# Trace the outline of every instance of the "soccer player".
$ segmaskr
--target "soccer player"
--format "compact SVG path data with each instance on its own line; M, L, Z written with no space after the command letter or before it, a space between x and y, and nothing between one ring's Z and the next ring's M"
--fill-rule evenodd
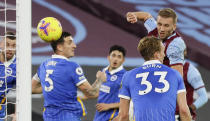
M187 105L186 98L186 92L183 79L179 72L175 70L170 68L167 66L162 64L165 55L164 52L165 48L161 40L157 38L153 37L146 37L139 41L138 50L146 62L140 67L134 69L125 73L123 77L122 83L122 87L119 94L120 99L119 116L114 120L123 121L127 121L129 116L128 115L130 100L131 99L133 100L134 108L134 113L135 121L175 121L175 117L176 101L179 106L180 110L180 116L182 121L191 121L190 111Z
M187 93L187 103L190 109L191 115L192 115L192 119L195 120L196 118L196 110L203 106L203 105L207 103L208 99L206 89L200 73L194 65L188 62L186 60L183 68L184 80L184 81ZM179 111L177 107L176 114L177 115L176 117L178 121L180 121L179 115ZM198 98L195 100L193 99L194 91L198 94ZM185 59L187 56L187 52L185 49Z
M6 37L6 41L4 37L0 42L0 103L0 121L4 121L5 118L6 120L6 105L5 103L7 99L6 100L6 95L16 84L16 59L15 55L16 51L16 38L14 33L12 32L7 32L5 33ZM14 114L13 121L17 120L16 119Z
M127 21L131 23L136 23L138 19L139 20L143 21L146 28L148 32L148 36L154 36L159 38L164 41L163 42L165 46L165 50L164 52L166 56L165 57L163 64L167 65L174 69L175 69L180 72L181 75L183 75L184 54L184 49L185 51L186 46L183 40L180 36L175 30L176 29L177 17L176 13L172 9L168 8L165 8L160 10L157 17L157 21L149 14L151 13L143 12L128 12L127 15Z
M124 47L118 45L114 45L110 47L108 58L107 56L109 62L109 66L103 69L105 71L107 79L107 81L101 85L99 93L98 100L96 105L96 109L97 109L95 114L94 121L110 121L118 115L119 109L119 104L120 100L118 96L120 87L121 86L121 82L123 75L126 71L123 67L123 65L122 65L125 59L126 51L124 48Z
M32 93L39 93L43 92L44 100L44 110L43 115L44 121L80 121L80 118L86 114L85 110L85 106L84 106L79 98L77 98L77 88L79 88L87 97L91 97L96 95L99 88L102 82L106 80L105 72L98 71L96 75L97 79L94 87L91 86L84 75L81 67L77 63L67 60L74 56L74 52L76 48L76 46L70 33L66 32L63 32L61 38L56 41L53 41L51 44L55 54L49 59L43 62L40 66L37 72L32 80Z

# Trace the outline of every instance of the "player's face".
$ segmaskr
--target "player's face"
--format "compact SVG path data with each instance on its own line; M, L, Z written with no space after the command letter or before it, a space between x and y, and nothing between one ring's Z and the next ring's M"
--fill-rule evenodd
M111 69L115 69L121 66L124 61L124 57L122 53L123 52L117 51L119 50L116 50L112 51L108 57L108 59L110 66Z
M6 48L6 57L7 61L11 59L13 59L11 58L15 55L16 51L16 40L12 40L8 38L6 38L6 47L5 44L4 38L1 42L2 50L5 50Z
M176 24L174 23L173 18L169 17L170 18L166 18L159 16L157 18L157 26L159 38L163 40L169 37L173 32L176 28Z
M164 50L165 52L165 47L161 41L161 49L159 53L158 59L162 64L165 56Z
M75 52L74 52L76 48L76 44L74 42L72 37L71 36L67 36L69 37L64 38L63 51L64 56L68 58L73 57L75 54Z

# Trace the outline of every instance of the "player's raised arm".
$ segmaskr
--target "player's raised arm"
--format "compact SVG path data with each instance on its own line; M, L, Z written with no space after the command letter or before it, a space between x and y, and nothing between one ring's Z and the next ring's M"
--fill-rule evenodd
M91 86L88 81L86 81L77 87L84 93L84 94L86 97L87 98L96 98L98 95L99 88L102 83L106 81L106 76L105 72L98 71L96 75L97 78L93 85Z
M42 93L42 89L40 81L37 74L35 74L32 79L32 94L38 94Z
M131 23L136 23L139 19L141 21L145 21L149 18L152 18L151 14L146 12L129 12L126 14L127 20L127 21Z

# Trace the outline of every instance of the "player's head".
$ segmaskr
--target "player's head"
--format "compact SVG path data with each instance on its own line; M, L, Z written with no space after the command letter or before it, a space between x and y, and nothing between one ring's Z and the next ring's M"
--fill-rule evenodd
M157 38L152 36L153 37L147 37L149 36L145 37L139 41L138 48L137 48L140 54L141 54L145 61L152 60L159 60L162 64L163 62L163 60L165 56L164 52L165 48L162 42L163 41Z
M6 61L10 60L11 59L12 59L16 52L16 36L14 32L7 32L5 33L6 39L6 46L5 44L5 40L4 36L0 43L0 47L3 51L3 56L6 57ZM6 54L5 52L4 50L6 50Z
M66 32L62 32L62 34L60 38L61 39L59 39L56 41L51 42L51 45L53 50L55 54L61 55L66 57L69 58L74 56L74 52L76 47L76 44L74 42L72 37L70 33Z
M177 16L174 10L170 8L163 8L165 9L161 9L158 14L157 21L157 26L158 32L160 39L164 39L163 40L170 36L176 28Z
M124 47L118 45L114 45L110 47L109 54L107 58L108 58L110 68L113 69L115 69L121 66L123 63L125 59L126 53L126 51Z

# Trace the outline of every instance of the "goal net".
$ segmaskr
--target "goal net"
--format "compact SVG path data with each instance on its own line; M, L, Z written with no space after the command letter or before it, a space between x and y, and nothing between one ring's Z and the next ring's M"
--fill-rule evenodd
M0 67L0 121L11 121L15 114L7 113L10 112L15 113L17 121L31 121L31 63L31 0L0 0L0 60L1 58ZM11 112L11 108L9 108L11 104L15 105ZM7 32L15 33L13 34L9 33ZM11 41L9 40L17 40L15 41ZM14 51L14 56L12 55Z

